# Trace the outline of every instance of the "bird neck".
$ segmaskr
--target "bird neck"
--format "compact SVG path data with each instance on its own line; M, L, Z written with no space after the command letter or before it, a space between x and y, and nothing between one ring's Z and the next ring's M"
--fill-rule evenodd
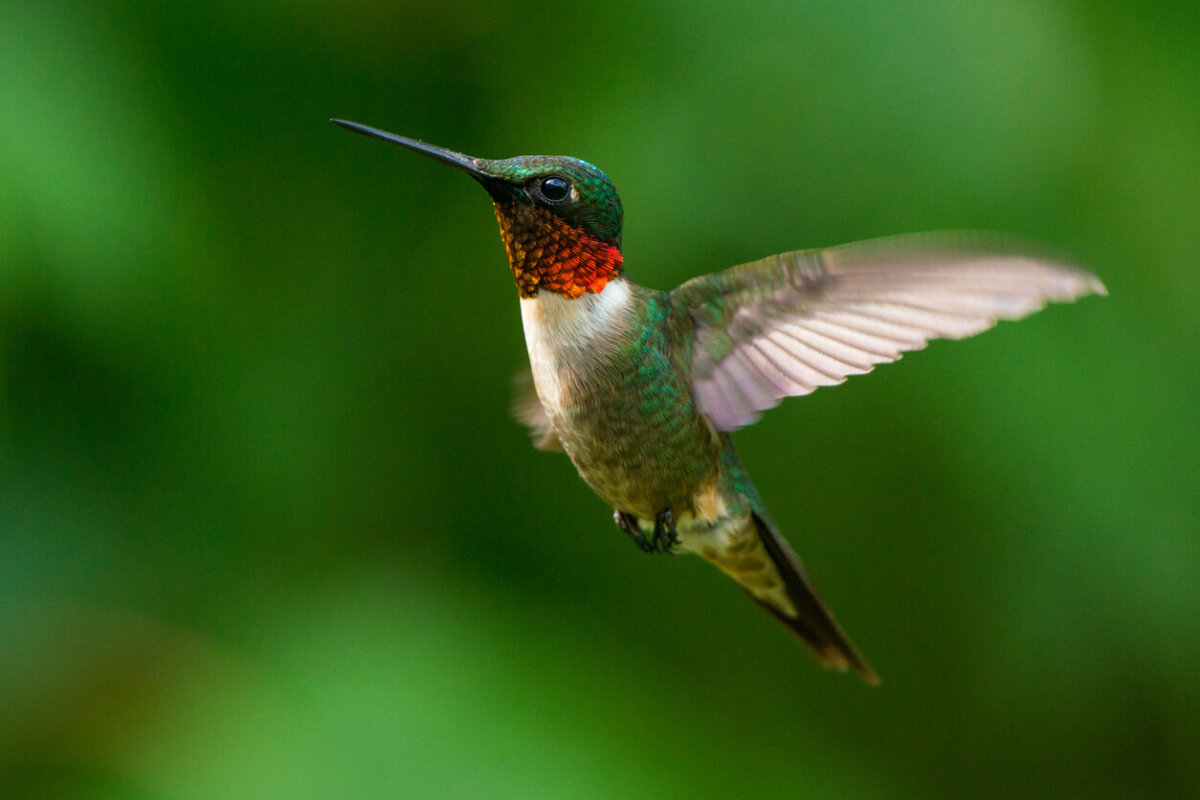
M576 226L540 207L512 202L495 202L495 209L517 288L522 299L534 297L543 289L573 300L588 292L600 293L612 278L620 274L622 267L622 256L618 247L596 237L583 228Z

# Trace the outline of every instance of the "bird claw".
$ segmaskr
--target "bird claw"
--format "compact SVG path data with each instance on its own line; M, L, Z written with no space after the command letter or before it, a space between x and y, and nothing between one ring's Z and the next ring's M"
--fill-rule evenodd
M647 537L641 529L635 516L626 512L614 510L614 522L644 553L662 553L671 554L680 542L672 517L671 509L666 509L656 514L654 527L651 537Z
M656 552L673 554L675 546L681 544L672 517L672 512L668 507L656 515L652 542Z
M621 530L645 553L655 553L655 547L642 531L636 519L633 515L614 509L614 521Z

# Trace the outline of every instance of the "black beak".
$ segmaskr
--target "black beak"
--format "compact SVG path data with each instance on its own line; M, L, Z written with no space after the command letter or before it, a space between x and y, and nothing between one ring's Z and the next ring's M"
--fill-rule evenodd
M498 177L486 171L487 160L472 157L461 153L413 139L401 136L358 123L339 119L332 119L331 121L352 131L396 144L423 154L463 171L480 181L487 187L498 182Z

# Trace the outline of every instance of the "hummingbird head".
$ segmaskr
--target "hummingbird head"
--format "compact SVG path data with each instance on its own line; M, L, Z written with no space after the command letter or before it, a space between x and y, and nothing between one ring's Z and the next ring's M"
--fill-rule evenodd
M600 293L611 278L621 273L622 258L620 251L622 208L618 194L605 174L585 161L563 156L523 156L500 160L480 159L352 122L332 120L345 128L416 150L473 176L491 196L517 287L521 297L534 297L542 289L573 299L587 292Z

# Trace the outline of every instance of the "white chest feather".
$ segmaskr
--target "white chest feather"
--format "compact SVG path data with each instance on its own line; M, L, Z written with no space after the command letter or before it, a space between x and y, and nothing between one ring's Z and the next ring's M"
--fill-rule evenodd
M628 327L631 293L628 282L619 280L611 281L600 294L586 294L576 299L566 299L550 292L541 292L536 297L520 299L522 319L535 387L550 418L558 416L569 399L569 387L565 377L569 370Z

